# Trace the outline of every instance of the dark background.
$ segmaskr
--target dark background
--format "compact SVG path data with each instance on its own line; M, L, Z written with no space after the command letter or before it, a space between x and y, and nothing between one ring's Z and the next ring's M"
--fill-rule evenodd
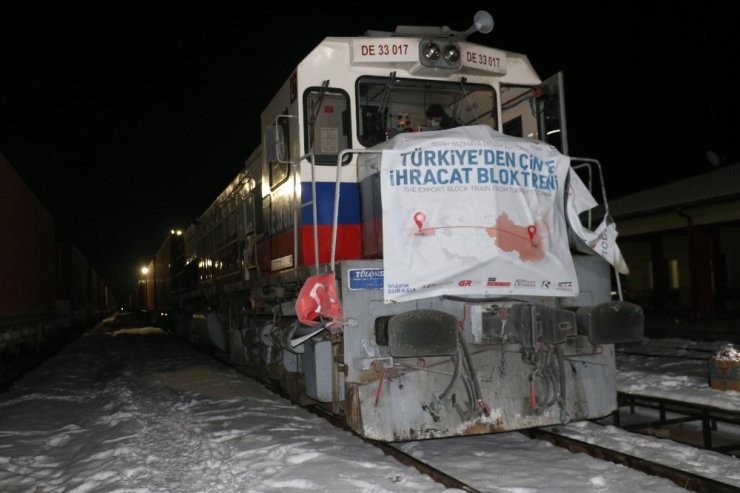
M496 26L490 35L474 34L468 40L527 55L542 78L564 69L571 155L597 158L605 165L609 198L711 170L706 154L711 149L726 163L740 160L739 90L740 86L740 42L738 9L728 2L648 7L619 3L566 7L556 3L517 2L517 6L461 1L435 6L417 2L350 3L338 5L304 2L301 6L275 2L258 6L253 2L112 2L0 3L0 150L55 218L58 239L73 241L121 300L133 290L140 266L148 262L173 227L186 228L234 177L260 138L259 114L299 61L326 36L361 36L367 29L392 31L396 25L448 25L454 30L467 30L477 9L492 12Z

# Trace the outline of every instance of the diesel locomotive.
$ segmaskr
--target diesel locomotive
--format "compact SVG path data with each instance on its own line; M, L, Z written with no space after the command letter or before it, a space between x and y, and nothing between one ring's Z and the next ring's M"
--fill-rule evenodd
M188 229L171 233L155 256L149 270L149 303L180 336L218 351L259 379L280 387L292 400L339 415L360 435L384 442L498 432L603 417L616 409L615 344L641 338L644 318L640 307L614 298L627 267L617 246L599 161L569 157L561 73L542 81L525 55L467 41L470 34L491 32L493 17L481 10L465 32L443 27L398 26L394 32L369 31L358 37L325 37L295 68L261 114L262 142L248 157L242 170Z

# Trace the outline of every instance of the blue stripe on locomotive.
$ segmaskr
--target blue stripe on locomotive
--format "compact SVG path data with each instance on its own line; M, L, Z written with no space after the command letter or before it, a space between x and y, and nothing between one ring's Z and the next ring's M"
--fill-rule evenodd
M340 203L338 219L338 224L359 224L361 220L359 188L357 183L340 183ZM335 182L316 182L316 189L319 199L317 205L318 225L331 225L333 220ZM307 204L312 200L312 189L311 182L301 182L301 194L302 212L301 217L303 226L312 224L312 217L313 207Z

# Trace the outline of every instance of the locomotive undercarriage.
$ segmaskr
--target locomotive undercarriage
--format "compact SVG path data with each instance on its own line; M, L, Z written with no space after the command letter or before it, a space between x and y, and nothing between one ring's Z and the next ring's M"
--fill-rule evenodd
M354 397L351 405L359 407L359 411L350 412L349 416L360 416L362 421L352 424L362 435L381 440L404 440L497 432L562 423L575 419L595 418L609 414L616 404L616 395L605 390L614 386L613 345L593 346L577 337L559 346L527 348L520 344L493 344L473 350L469 354L470 365L464 362L467 356L459 355L463 362L450 357L445 361L439 358L395 359L393 368L386 371L385 379L358 384L351 393Z
M642 318L633 305L608 302L608 294L583 291L591 306L560 306L561 299L456 299L442 298L384 305L380 289L350 290L345 282L348 269L381 269L381 260L364 260L339 263L336 274L344 311L343 328L323 331L293 348L291 341L316 329L298 325L294 309L299 284L310 272L294 271L266 278L264 283L201 296L197 310L178 325L187 329L190 340L215 347L258 379L281 389L290 399L302 405L319 405L334 414L343 414L350 427L368 438L391 441L498 432L603 417L617 407L613 343L638 335ZM584 266L593 271L596 257L589 257Z

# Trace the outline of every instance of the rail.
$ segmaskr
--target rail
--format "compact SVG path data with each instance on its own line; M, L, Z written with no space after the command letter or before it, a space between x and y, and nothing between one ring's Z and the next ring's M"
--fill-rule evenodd
M535 438L548 441L553 444L567 449L575 453L586 453L598 459L613 462L651 475L665 478L690 491L709 492L737 492L737 487L713 478L689 472L664 464L572 438L557 433L557 429L548 430L540 428L521 431L526 435Z

